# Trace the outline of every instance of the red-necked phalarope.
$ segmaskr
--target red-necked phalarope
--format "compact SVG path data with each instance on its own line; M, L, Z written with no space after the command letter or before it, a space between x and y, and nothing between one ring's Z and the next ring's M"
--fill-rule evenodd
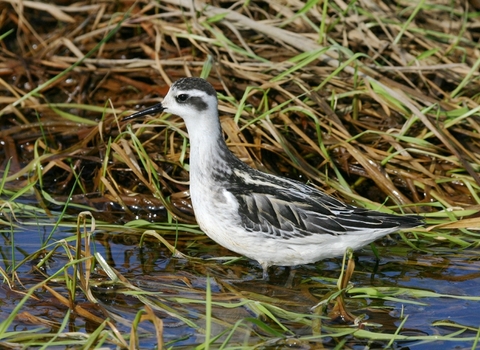
M217 95L212 85L202 78L184 78L173 83L163 102L125 118L131 119L164 111L181 117L185 122L190 140L190 194L197 222L202 230L213 240L230 250L256 260L262 266L264 279L268 276L267 270L270 265L290 266L315 262L327 258L343 255L347 248L358 249L383 236L398 230L412 228L423 224L423 218L413 215L392 215L347 205L314 188L297 181L261 172L246 165L230 152L224 140L219 120Z

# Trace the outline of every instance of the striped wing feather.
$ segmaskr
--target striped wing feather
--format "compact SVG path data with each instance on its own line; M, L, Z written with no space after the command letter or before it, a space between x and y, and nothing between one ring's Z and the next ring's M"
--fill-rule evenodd
M311 187L295 181L273 177L270 181L273 186L257 186L251 185L228 189L238 201L241 220L245 229L252 232L263 232L267 237L284 239L303 238L310 236L308 240L315 241L315 236L321 239L318 235L340 235L349 233L353 234L357 232L380 231L391 232L401 228L415 227L421 224L421 218L417 216L401 216L387 214L347 205Z

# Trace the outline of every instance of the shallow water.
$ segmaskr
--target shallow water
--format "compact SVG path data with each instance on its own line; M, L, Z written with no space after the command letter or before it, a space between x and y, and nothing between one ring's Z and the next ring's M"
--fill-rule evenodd
M214 303L212 310L212 335L231 332L232 326L239 320L245 320L231 335L230 344L260 344L261 349L282 348L294 344L301 349L310 349L321 343L328 347L336 344L339 339L315 337L315 324L320 322L312 308L328 294L336 291L335 283L341 271L342 258L332 259L294 269L275 267L270 270L269 282L260 280L262 272L258 264L247 259L233 260L226 266L223 260L213 259L233 255L204 236L189 233L165 234L165 238L172 244L177 240L178 250L197 259L175 258L165 246L154 239L148 239L143 247L139 248L140 233L111 232L95 230L93 249L136 288L156 294L145 297L165 311L156 313L164 322L164 342L179 348L189 348L204 341L206 288L209 282ZM354 288L400 287L454 296L477 296L480 282L480 256L476 249L460 250L439 244L436 254L413 249L395 235L396 243L386 239L376 244L381 259L378 263L369 247L355 253L356 269L351 281L354 289L345 298L347 308L354 316L365 315L363 329L394 334L404 317L408 316L399 334L414 336L451 334L454 328L434 325L439 320L472 327L472 331L463 334L473 338L480 321L480 302L449 297L417 297L405 294L395 295L389 300L365 296ZM92 274L93 294L99 303L108 313L122 333L130 332L131 322L146 303L128 292L128 288L121 284L114 284L100 269ZM49 235L53 227L32 225L15 230L6 229L2 232L3 242L0 248L2 267L5 271L37 251ZM28 300L10 330L31 330L41 326L54 331L65 315L67 308L56 301L48 291L40 289L34 295L38 298ZM64 266L69 261L61 244L41 272L34 267L41 255L20 266L17 271L19 281L28 288ZM310 324L281 317L278 310L274 312L288 331L284 331L268 317L259 316L258 305L269 305L289 311L311 315ZM5 319L22 298L23 294L11 291L4 283L0 289L0 319ZM156 343L153 324L144 321L139 329L142 348L153 348ZM251 323L251 319L259 319L283 334L290 334L290 339L262 342L273 337ZM70 330L82 332L95 329L95 325L78 316L73 317L69 325ZM362 348L369 344L370 348L383 347L388 341L374 343L347 335L346 346ZM433 343L417 341L395 342L394 348L431 349ZM470 348L471 341L434 342L444 349ZM55 229L52 242L71 238L75 233L75 229ZM105 316L79 292L77 302L85 308L100 317ZM356 327L322 319L324 335L332 325L351 329ZM51 282L49 286L64 294L62 283ZM223 335L216 343L221 344L227 335ZM46 251L53 250L54 244L47 247ZM18 283L15 290L23 291Z

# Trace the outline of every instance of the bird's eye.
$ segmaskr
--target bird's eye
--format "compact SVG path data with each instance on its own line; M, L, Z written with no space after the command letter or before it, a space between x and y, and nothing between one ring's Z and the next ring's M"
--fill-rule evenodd
M176 97L176 101L179 102L185 102L188 98L189 96L186 94L181 94L177 96Z

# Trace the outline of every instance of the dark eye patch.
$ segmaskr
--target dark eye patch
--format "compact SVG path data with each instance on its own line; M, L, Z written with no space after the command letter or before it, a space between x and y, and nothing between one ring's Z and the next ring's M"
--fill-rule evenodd
M178 95L174 96L175 101L180 104L188 104L190 107L195 108L198 112L204 111L208 109L208 105L203 98L194 94L192 95L188 93L179 93Z
M189 96L188 94L180 94L174 98L177 100L175 101L179 102L183 102L188 101L186 100L190 97Z

